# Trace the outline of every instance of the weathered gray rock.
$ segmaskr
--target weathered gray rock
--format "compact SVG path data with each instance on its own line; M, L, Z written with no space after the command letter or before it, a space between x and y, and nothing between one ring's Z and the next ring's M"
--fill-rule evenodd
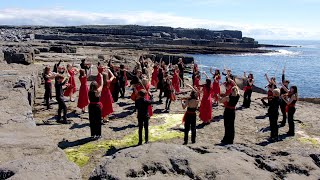
M186 146L160 143L152 143L147 145L126 149L118 152L111 157L106 157L91 175L91 179L127 179L136 178L141 179L145 178L152 179L231 179L255 179L255 177L259 177L259 179L272 179L272 174L256 167L254 158L248 156L240 152L226 150L217 151L213 153L202 153L191 149Z
M34 65L26 66L16 64L12 65L2 63L0 66L0 137L0 179L58 179L81 179L80 170L74 163L68 161L64 153L52 140L45 136L43 132L37 127L33 117L32 108L33 102L35 98L35 88L38 87L38 81L36 69Z
M41 52L49 52L50 50L50 48L48 47L37 47L37 49Z
M34 49L32 48L20 47L16 47L18 48L8 48L4 50L4 58L9 64L11 63L15 63L28 65L33 63L34 61Z
M77 51L76 47L66 46L51 46L50 49L50 51L58 53L76 53L76 49Z

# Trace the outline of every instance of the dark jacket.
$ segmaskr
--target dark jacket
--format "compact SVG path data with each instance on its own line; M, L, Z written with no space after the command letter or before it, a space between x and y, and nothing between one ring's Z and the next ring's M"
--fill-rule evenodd
M148 100L147 100L144 98L140 98L135 101L135 106L137 110L138 114L138 119L141 118L149 118L148 107L148 106L152 104L152 102Z
M280 102L281 104L281 101L279 97L272 97L274 98L270 99L268 103L263 100L265 99L262 99L262 103L266 106L269 106L268 113L269 115L273 115L275 116L279 115L279 111L278 113Z

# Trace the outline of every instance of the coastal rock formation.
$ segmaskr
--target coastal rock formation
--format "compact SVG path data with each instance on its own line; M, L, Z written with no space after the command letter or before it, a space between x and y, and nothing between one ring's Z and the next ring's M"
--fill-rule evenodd
M0 179L5 179L9 178L14 179L80 179L80 172L78 167L74 164L68 161L65 155L50 138L44 136L44 132L37 128L33 117L32 106L35 99L34 95L35 89L38 85L38 69L34 66L25 66L16 64L12 65L1 63L0 66L0 107L1 105L0 114L0 145Z
M4 50L4 58L9 64L11 63L26 64L24 65L32 64L34 61L34 50L33 48L21 47L17 47L15 48L8 48Z
M258 154L250 154L243 149L244 153L233 149L244 148L239 145L231 145L230 149L219 147L215 148L211 148L207 146L186 146L173 144L157 143L152 143L141 146L122 150L109 157L105 157L100 164L92 173L90 179L126 179L137 178L160 179L255 179L257 176L260 179L277 179L301 177L317 178L320 172L315 170L319 168L313 163L309 157L302 158L298 161L292 160L298 157L287 153L275 153L271 156L267 157Z
M49 51L55 52L58 53L76 53L76 47L66 46L51 46Z

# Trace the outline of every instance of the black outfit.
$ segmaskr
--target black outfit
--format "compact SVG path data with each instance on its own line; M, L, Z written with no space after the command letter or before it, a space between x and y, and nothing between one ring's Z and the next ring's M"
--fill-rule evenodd
M44 74L44 78L43 76L45 83L44 85L45 89L45 93L44 95L45 103L47 107L48 110L50 108L50 104L49 102L51 98L52 100L52 84L50 79Z
M112 95L114 102L117 102L119 98L120 88L120 86L119 77L117 73L113 73L115 76L115 80L114 78L113 82L111 82L113 85L113 90L112 93L111 91Z
M293 100L291 104L287 105L289 106L288 109L288 120L289 128L288 135L294 136L295 134L294 116L296 110L295 106L296 102L296 100Z
M243 107L248 108L250 108L251 100L252 90L252 86L250 86L249 81L251 84L252 80L253 79L247 79L246 86L246 90L245 90L243 98L244 98L243 101Z
M54 65L53 72L57 73L58 69L59 65L60 67L61 61L61 60L56 64Z
M126 79L126 74L125 76L126 71L122 70L120 70L119 77L119 82L120 90L119 88L120 92L121 98L124 98L125 93Z
M233 142L235 134L235 129L234 125L235 117L235 107L240 97L239 95L237 96L231 96L230 94L229 99L229 101L225 107L224 114L223 113L224 119L225 134L222 141L220 141L224 144L233 144Z
M264 99L261 100L262 102L265 106L269 106L268 113L270 123L271 137L272 140L278 140L278 127L277 120L278 122L279 111L278 113L279 107L281 102L279 97L273 97L272 100L271 98L267 104L264 100Z
M145 133L145 141L147 144L148 140L148 126L150 117L149 116L148 110L148 106L152 104L152 102L144 98L140 98L135 101L135 106L137 110L138 114L137 116L138 120L138 124L139 128L138 132L139 134L139 144L142 144L142 131L144 127Z
M164 91L164 77L162 72L159 72L157 78L158 76L158 80L157 89L161 90L160 91L159 96L159 101L162 101L162 95Z
M95 94L95 92L89 91L88 95L89 97L90 103L88 109L89 107L89 116L90 126L91 136L101 136L101 125L102 127L101 118L101 107L99 101L100 103L100 97L97 97Z
M185 70L184 65L183 63L178 63L179 72L179 76L181 80L180 81L180 87L182 87L183 86L184 88L184 68Z
M281 122L281 126L285 126L287 117L286 110L287 103L283 100L281 99L280 107L282 114L283 118ZM287 93L281 86L280 92L280 96ZM284 73L283 75L282 73L282 83L284 83L285 77ZM288 88L287 85L286 88Z
M164 84L164 97L166 97L166 105L165 107L167 107L164 109L168 110L170 109L171 101L171 96L172 92L169 80L166 80Z
M229 77L233 80L235 81L235 76L230 73ZM222 72L222 75L227 76L227 73Z
M196 109L198 108L190 108L188 107L184 117L185 125L184 123L185 128L184 135L184 144L187 144L188 142L188 134L191 128L191 139L192 143L195 143L196 137Z
M58 116L57 121L60 122L61 122L61 115L61 111L63 111L63 120L62 122L67 122L67 116L66 118L67 111L67 107L64 101L63 96L63 85L65 85L67 81L67 79L63 82L59 83L56 77L55 87L56 91L56 99L58 103Z

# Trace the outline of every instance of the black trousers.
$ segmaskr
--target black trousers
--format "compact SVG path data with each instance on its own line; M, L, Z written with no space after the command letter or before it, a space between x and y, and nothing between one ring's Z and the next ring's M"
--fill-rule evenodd
M58 105L58 121L62 120L61 119L61 114L63 110L63 115L62 117L65 122L67 120L66 116L67 112L67 107L63 99L57 99Z
M180 87L182 87L183 86L184 88L184 73L179 73L179 76L181 80L180 81Z
M167 97L166 102L166 106L165 106L168 111L170 109L171 101L170 97Z
M125 81L120 81L120 94L122 98L124 97L125 93Z
M248 108L250 107L251 101L252 90L250 89L249 89L244 92L243 107Z
M271 138L277 138L278 136L278 116L280 115L276 114L270 114L269 117L270 124Z
M142 142L142 131L144 127L145 133L145 142L148 142L148 129L149 121L149 117L138 117L138 124L139 128L138 132L139 136L139 144L143 143Z
M101 136L101 125L102 127L101 118L101 109L99 105L97 104L89 104L89 118L90 126L91 136Z
M188 135L191 128L191 139L192 143L195 143L196 137L196 113L187 113L185 116L185 122L184 127L185 125L184 136L184 142L187 143L188 143Z
M49 109L50 105L50 104L49 102L52 97L52 85L51 83L47 83L46 81L45 86L45 92L44 97L47 108Z
M159 101L162 100L162 96L164 92L163 88L160 88L159 97Z
M223 138L222 143L229 144L233 144L233 142L235 135L235 129L234 125L235 117L235 110L230 109L226 108L224 112L224 120L225 134Z
M288 111L288 119L289 129L288 133L292 135L296 134L295 133L294 117L294 116L296 109L295 107L290 107Z
M115 83L114 88L112 93L111 91L114 102L117 102L119 97L120 88L119 83Z
M286 103L281 102L280 107L282 114L283 119L282 120L281 124L284 125L286 124L287 115L286 112Z

